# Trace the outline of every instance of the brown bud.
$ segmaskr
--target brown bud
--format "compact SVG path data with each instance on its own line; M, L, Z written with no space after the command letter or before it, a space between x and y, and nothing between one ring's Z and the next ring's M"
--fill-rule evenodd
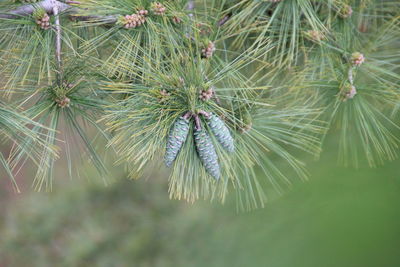
M70 105L70 98L66 97L66 96L58 98L55 101L60 108L62 108L69 107Z
M354 52L351 56L351 62L353 66L360 66L365 60L365 58L363 54L359 52Z
M164 15L166 11L166 7L162 4L159 2L154 2L151 4L152 12L156 15Z
M172 21L176 24L180 24L182 21L179 17L175 16L172 18Z

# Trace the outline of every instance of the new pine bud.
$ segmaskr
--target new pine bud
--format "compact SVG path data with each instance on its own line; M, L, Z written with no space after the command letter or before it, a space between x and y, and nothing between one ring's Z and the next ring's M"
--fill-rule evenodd
M210 88L206 90L201 90L199 96L200 100L205 101L207 101L211 99L213 95L213 90L214 89Z
M140 9L136 14L128 15L123 16L120 20L123 25L124 28L126 29L135 28L141 25L146 22L146 17L145 17L148 13L148 11L143 9Z
M348 83L344 85L341 90L342 92L342 101L344 102L350 99L353 99L354 97L357 93L356 87Z
M65 96L60 98L57 98L55 101L60 108L62 108L69 107L70 105L70 98L69 98Z
M176 24L180 24L182 21L179 17L175 16L172 18L172 21Z
M141 10L138 10L137 14L143 16L147 16L148 14L148 10L143 9L139 9Z
M41 29L46 30L50 29L51 25L50 22L50 18L48 14L42 9L38 9L40 10L35 11L33 15L34 18L36 23Z
M152 12L156 15L164 15L166 11L166 7L162 4L159 2L154 2L151 4Z
M351 58L351 62L353 66L360 66L365 60L365 58L363 54L359 52L354 52L353 54L352 52Z
M341 9L339 12L339 14L343 19L347 18L351 17L351 16L353 12L352 7L349 5L345 4Z
M318 42L324 39L325 37L323 33L319 31L315 30L310 30L306 31L306 36L313 41Z
M207 47L202 49L202 57L205 58L210 58L212 56L216 49L215 44L213 42L209 41Z

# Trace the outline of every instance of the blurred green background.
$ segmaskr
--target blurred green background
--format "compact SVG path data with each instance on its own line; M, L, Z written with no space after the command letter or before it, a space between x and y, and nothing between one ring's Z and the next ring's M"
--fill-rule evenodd
M319 161L307 160L310 173L309 182L296 182L281 195L270 191L270 200L265 208L249 212L237 212L233 192L225 205L200 201L193 205L168 199L166 179L162 174L136 181L128 180L122 175L107 187L98 179L70 179L61 172L52 193L37 193L30 189L31 176L27 172L23 178L26 184L22 194L14 194L8 188L6 179L1 180L0 197L0 266L219 266L261 266L278 267L349 266L353 267L400 266L400 159L372 170L363 164L358 170L337 166L336 161L337 139L335 135L330 135L324 147L324 151Z

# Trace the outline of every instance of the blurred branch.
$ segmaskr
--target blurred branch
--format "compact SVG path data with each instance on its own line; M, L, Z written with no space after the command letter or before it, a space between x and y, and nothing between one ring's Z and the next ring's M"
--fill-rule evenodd
M118 21L118 17L119 15L98 16L92 15L81 16L79 15L70 15L70 17L72 20L88 22L100 22L103 24L114 24Z
M58 82L61 83L62 73L62 69L61 50L61 30L59 14L59 8L57 4L55 4L53 8L53 13L55 17L55 21L56 39L56 57L58 69L58 75L59 77Z
M32 15L35 10L39 8L43 8L46 12L46 13L57 16L59 14L63 12L74 13L70 15L71 19L78 21L92 21L101 22L107 24L113 24L117 22L118 15L101 16L93 15L79 15L81 9L70 5L71 4L79 5L81 2L71 1L66 1L65 3L57 0L45 0L40 2L32 4L23 5L15 9L4 12L0 12L0 18L11 19ZM55 7L57 10L57 14L55 14Z
M190 14L189 12L189 16L192 17L193 17L193 13L192 13L195 7L195 1L193 0L189 0L187 4L187 10L191 12Z
M351 85L353 85L354 81L353 76L353 67L350 67L348 73L348 79Z
M39 8L43 8L48 14L53 14L54 10L54 6L55 8L57 5L58 12L62 12L66 11L70 9L74 9L72 6L56 0L45 0L40 2L32 4L23 5L15 9L5 12L1 12L0 14L0 18L13 19L18 17L31 15L35 10Z

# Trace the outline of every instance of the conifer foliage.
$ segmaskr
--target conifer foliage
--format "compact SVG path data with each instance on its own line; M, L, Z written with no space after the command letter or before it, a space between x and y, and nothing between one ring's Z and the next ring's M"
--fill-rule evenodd
M0 85L2 90L0 110L1 136L13 146L9 155L0 155L1 164L17 189L13 176L28 162L33 162L37 167L34 183L36 189L52 189L56 159L61 156L67 160L69 175L75 176L83 173L74 173L77 155L87 157L103 178L111 176L104 161L106 155L113 155L116 164L125 165L129 176L138 177L151 173L151 166L161 164L163 156L169 178L170 197L190 201L202 198L224 201L229 191L236 191L240 208L256 208L266 202L265 189L271 186L278 190L290 183L292 177L306 178L306 170L298 150L318 156L325 136L330 131L340 131L339 159L344 164L355 165L364 158L372 166L395 158L400 141L399 113L400 105L400 55L398 46L400 39L400 2L393 0L267 0L120 0L64 0L5 0L0 2ZM107 150L98 145L107 142ZM277 158L286 165L277 164Z

